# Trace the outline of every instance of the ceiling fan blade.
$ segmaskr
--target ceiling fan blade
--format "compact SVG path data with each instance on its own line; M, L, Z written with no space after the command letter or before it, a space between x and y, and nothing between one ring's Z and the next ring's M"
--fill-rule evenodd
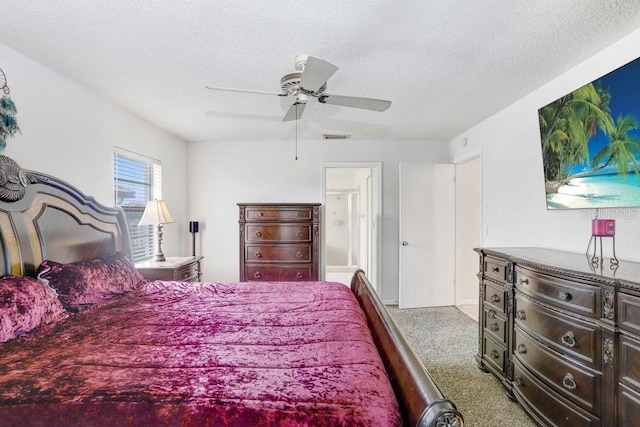
M336 105L355 108L364 109L382 112L388 109L391 105L391 101L367 98L324 94L318 97L318 101L321 103Z
M300 118L306 106L306 103L297 102L291 105L291 106L282 120L283 121L289 121L301 119Z
M255 90L250 90L231 88L220 87L210 86L206 86L206 89L213 90L224 91L244 93L249 93L264 94L271 95L284 96L288 95L286 93L276 92L265 91Z
M318 91L338 69L338 67L328 61L310 56L307 59L300 81L300 86L306 90L314 92Z

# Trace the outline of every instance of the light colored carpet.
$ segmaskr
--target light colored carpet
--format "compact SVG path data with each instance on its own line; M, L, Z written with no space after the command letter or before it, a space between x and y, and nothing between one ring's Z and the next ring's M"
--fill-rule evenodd
M444 307L409 309L399 309L394 306L387 306L389 312L409 343L418 355L445 397L451 400L462 414L467 427L503 426L520 427L536 426L520 406L508 398L502 385L492 374L480 372L474 357L478 350L478 323L454 307Z

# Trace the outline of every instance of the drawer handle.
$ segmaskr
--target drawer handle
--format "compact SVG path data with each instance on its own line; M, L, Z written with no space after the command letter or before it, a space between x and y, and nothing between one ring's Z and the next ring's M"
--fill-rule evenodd
M260 231L256 231L255 234L255 236L260 237L262 236L262 233Z
M500 301L500 297L497 295L495 294L490 297L490 301L493 303L499 302Z
M264 217L264 212L259 212L259 214L258 215L262 217L263 215Z
M527 278L522 278L520 282L525 285L529 284L529 279Z
M301 279L303 276L304 275L300 272L297 272L296 277L297 279Z
M255 252L255 257L257 258L261 258L262 256L261 252L259 251L257 252Z
M559 299L563 301L569 301L572 299L572 295L569 293L564 292L560 292L559 295Z
M492 271L496 273L500 271L500 268L498 267L494 267L493 266Z
M522 343L518 345L517 350L519 354L525 354L527 351L525 344Z
M518 320L522 320L521 321L526 319L526 314L524 310L522 309L521 309L516 312L515 316Z
M571 348L575 348L577 344L575 337L573 332L570 331L566 333L561 337L561 342L567 347Z
M253 276L255 278L261 278L261 273L259 272L255 272Z
M571 373L567 373L563 379L562 382L563 387L568 390L572 391L576 390L577 386L577 384L574 378Z
M514 385L517 387L522 387L524 384L522 377L518 376L517 375L514 379Z
M496 316L496 311L492 309L491 309L487 312L487 316L492 319L494 319Z
M295 258L302 258L303 256L303 254L299 251L297 251L295 256L297 257Z
M499 330L499 326L497 322L494 322L490 324L490 329L494 332L498 331Z
M495 358L493 359L498 359L499 357L499 352L497 350L493 349L491 352L491 357Z

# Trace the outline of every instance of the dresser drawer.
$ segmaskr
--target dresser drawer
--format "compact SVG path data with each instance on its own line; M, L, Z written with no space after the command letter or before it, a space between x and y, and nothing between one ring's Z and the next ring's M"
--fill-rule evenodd
M483 281L483 285L484 305L489 306L494 309L502 313L506 313L506 301L505 292L503 287L498 285Z
M601 318L600 309L601 305L600 296L600 288L595 286L586 285L582 285L577 282L565 280L541 273L529 270L520 266L516 266L515 271L515 285L518 290L544 302L581 315L596 318Z
M600 426L600 418L594 415L565 399L560 395L552 390L537 379L521 365L516 358L514 361L514 372L513 391L519 401L528 408L547 425L579 427L580 426Z
M618 293L618 313L620 328L637 335L640 335L640 297L624 293Z
M245 256L246 262L255 263L272 263L276 262L291 263L307 263L311 262L312 249L310 244L302 245L293 245L280 244L276 245L247 245L245 248L246 252Z
M491 308L485 308L483 313L484 313L483 323L485 328L485 332L492 334L497 340L501 342L506 344L507 336L506 319L500 316L496 310Z
M515 355L526 367L553 389L586 409L596 414L600 414L600 392L602 377L600 373L590 371L586 369L580 369L577 364L565 362L558 354L551 351L537 342L516 326L514 342Z
M311 221L313 217L313 207L272 207L266 206L264 207L247 207L245 210L245 216L247 221L271 221L276 220L281 221L285 220L298 221Z
M620 336L619 363L619 382L633 388L636 392L640 392L640 341L624 336Z
M483 339L483 358L493 369L498 371L502 376L506 376L506 347L485 336Z
M289 241L294 242L311 242L311 238L312 234L310 225L284 224L276 225L254 224L246 224L246 242L261 242L266 241L281 242L285 242Z
M483 273L485 277L490 277L497 280L503 282L507 282L507 268L508 262L505 260L489 256L485 256L484 258Z
M563 354L588 364L594 367L600 363L601 347L601 331L593 324L561 314L524 299L519 293L516 293L514 308L515 324L544 344Z
M246 281L310 281L312 276L312 265L288 266L258 265L260 266L246 264L245 269L246 267Z
M618 419L624 421L624 424L620 424L621 426L628 427L640 427L640 394L622 384L620 384L618 392Z

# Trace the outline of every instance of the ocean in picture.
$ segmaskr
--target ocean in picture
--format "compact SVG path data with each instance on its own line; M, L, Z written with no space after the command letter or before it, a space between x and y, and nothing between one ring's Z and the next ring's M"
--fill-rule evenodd
M575 178L559 189L557 194L547 194L547 205L549 209L603 208L612 207L640 207L640 174L630 173L625 176L615 174L597 175Z

